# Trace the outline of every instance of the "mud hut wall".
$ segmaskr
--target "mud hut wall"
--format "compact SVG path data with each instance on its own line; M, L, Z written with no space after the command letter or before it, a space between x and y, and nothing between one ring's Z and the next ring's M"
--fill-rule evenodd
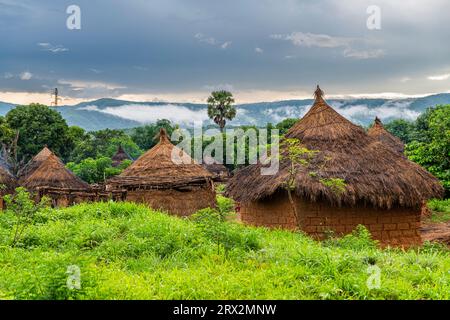
M301 217L301 227L303 231L317 239L323 239L328 230L333 230L338 236L350 233L360 224L366 226L371 233L373 238L380 241L382 245L415 245L421 243L419 228L420 228L421 214L420 210L396 208L397 209L384 210L367 207L335 207L321 203L314 203L296 198L297 209ZM292 208L286 196L279 194L268 199L241 206L240 215L242 221L248 224L273 228L295 229L297 227L295 218L292 212Z
M143 203L156 210L162 210L180 216L188 216L201 209L211 207L215 207L216 205L215 195L211 188L205 187L201 188L186 191L171 189L142 189L130 190L127 192L126 201L139 203Z

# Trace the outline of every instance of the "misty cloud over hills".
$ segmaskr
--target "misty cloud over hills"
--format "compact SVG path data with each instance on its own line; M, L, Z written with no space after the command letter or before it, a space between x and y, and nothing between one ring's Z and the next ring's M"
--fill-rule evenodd
M133 102L110 99L102 99L94 101L87 102L72 106L63 106L56 108L67 121L69 125L76 125L88 130L129 128L155 122L159 119L167 119L184 127L191 126L195 123L212 124L207 116L205 104L150 102ZM376 115L385 122L400 118L408 120L415 120L426 108L440 104L450 104L450 94L440 94L419 98L395 99L331 99L327 100L339 113L355 123L366 126L372 122ZM263 126L269 122L275 124L286 118L298 118L303 116L311 106L312 99L295 100L246 104L237 105L237 116L230 124L235 125L244 125L248 124ZM14 105L0 102L0 115L5 115Z

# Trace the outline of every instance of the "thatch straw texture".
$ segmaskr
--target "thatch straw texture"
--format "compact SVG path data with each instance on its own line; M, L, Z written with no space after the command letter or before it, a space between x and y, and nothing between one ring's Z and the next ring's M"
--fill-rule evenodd
M60 159L54 154L51 151L49 156L40 163L38 167L33 169L27 176L23 178L23 185L29 189L47 189L72 190L90 191L90 186L79 178L68 169L64 165Z
M367 134L362 128L352 123L339 114L326 103L322 96L323 92L318 88L315 101L312 107L302 119L287 132L286 137L299 139L308 149L320 151L308 167L297 172L295 182L296 186L295 191L297 195L304 199L314 201L326 201L334 205L369 205L380 208L405 207L419 207L424 200L435 197L442 197L443 189L439 181L423 168L407 159ZM248 203L272 195L283 186L289 175L288 170L289 164L287 160L281 160L279 173L271 176L261 176L261 164L251 165L239 171L230 180L227 187L227 194L242 203ZM340 178L345 180L346 190L341 194L334 192L320 182L320 178Z
M378 117L376 117L373 125L368 131L368 135L372 137L393 149L394 150L402 154L404 153L404 145L402 141L397 137L393 135L385 129L381 121Z
M21 183L23 183L25 179L33 173L49 156L53 154L51 150L46 146L43 149L29 161L18 173L18 178Z
M212 178L212 174L198 164L186 153L172 144L168 138L165 130L161 128L160 135L160 140L158 144L144 154L118 176L109 180L109 185L116 187L123 187L166 188L180 187L194 184L203 184ZM173 155L178 156L174 163Z

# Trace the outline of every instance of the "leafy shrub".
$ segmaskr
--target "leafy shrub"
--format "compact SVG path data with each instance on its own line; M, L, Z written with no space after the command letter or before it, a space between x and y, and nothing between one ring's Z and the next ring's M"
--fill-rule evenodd
M226 255L233 249L250 250L254 250L260 248L256 234L237 225L230 222L226 222L220 213L212 209L207 208L199 211L192 216L193 220L201 231L212 241L217 244L217 252L220 253L220 248L223 247Z
M331 239L327 240L326 244L334 246L356 250L372 249L376 247L377 243L375 240L373 240L369 231L366 227L362 225L358 225L353 231L353 232L341 238L336 238L332 237Z
M218 195L217 198L217 207L219 212L222 217L226 217L228 215L232 213L234 213L234 206L235 204L233 200L229 198L225 197L221 195Z
M29 225L33 223L36 215L42 208L48 207L49 203L48 199L44 197L37 205L35 203L31 195L22 187L17 187L14 195L7 195L3 197L7 207L7 211L13 214L15 218L13 234L11 242L11 246L15 246L21 239L25 230L26 230Z

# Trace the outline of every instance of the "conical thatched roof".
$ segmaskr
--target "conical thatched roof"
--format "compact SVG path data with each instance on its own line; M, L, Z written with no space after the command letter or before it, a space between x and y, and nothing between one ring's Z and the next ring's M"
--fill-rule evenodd
M328 105L323 98L323 92L318 88L315 93L316 98L312 107L304 117L287 132L286 137L299 139L308 149L320 151L306 169L297 171L295 192L299 196L312 201L321 201L325 200L333 204L342 204L349 205L364 204L382 208L389 208L394 206L413 207L420 206L423 200L442 196L443 188L437 179L418 165L408 160L368 135L361 127L355 125L343 117ZM272 195L283 186L289 175L288 171L289 163L285 160L281 160L279 173L271 176L261 176L261 164L252 165L239 171L231 178L227 187L227 194L244 203L257 200ZM339 178L344 179L346 186L345 192L341 194L334 192L323 184L319 179Z
M118 176L110 179L110 184L124 186L141 185L165 187L188 184L194 182L206 181L207 179L212 178L212 174L198 164L186 153L172 144L169 139L165 130L161 129L159 135L160 140L158 144L144 154Z
M65 190L90 190L90 186L79 178L68 169L67 169L59 158L48 149L40 156L46 155L46 157L38 158L40 162L36 168L36 161L33 166L33 170L27 172L28 173L21 182L26 188L34 189L39 188L64 189ZM51 152L47 155L47 150Z
M53 154L51 150L46 146L36 155L18 172L18 176L19 180L21 183L37 169L49 156Z
M112 160L112 166L115 167L119 166L123 161L128 160L133 160L131 156L125 151L121 145L119 145L118 149L115 155L111 158Z
M393 135L385 129L381 121L378 117L376 117L373 125L368 131L368 135L376 139L381 142L390 147L394 150L402 154L404 153L404 145L402 141L397 137Z

